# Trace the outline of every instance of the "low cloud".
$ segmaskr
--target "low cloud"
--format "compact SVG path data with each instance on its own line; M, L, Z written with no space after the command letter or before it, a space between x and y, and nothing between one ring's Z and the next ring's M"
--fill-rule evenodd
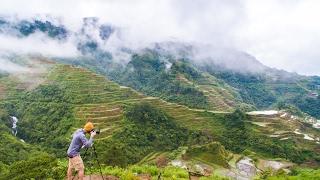
M20 72L18 73L25 72L29 72L30 70L29 68L21 66L21 65L16 64L12 62L6 58L0 57L0 72L15 73Z
M70 41L64 42L60 42L56 40L51 39L41 33L36 33L26 37L22 38L0 34L0 51L5 52L28 54L40 54L48 56L63 57L73 57L78 55L79 54L74 44Z
M174 41L193 43L201 43L224 48L232 48L250 53L263 63L269 66L309 75L314 74L320 75L320 70L315 67L320 67L320 53L317 49L320 41L320 25L317 19L320 15L320 2L316 0L285 0L281 1L275 0L263 0L259 1L247 0L227 0L223 1L217 0L200 0L196 1L190 0L110 0L106 1L100 0L49 0L45 1L35 0L22 1L14 0L2 0L0 8L0 12L5 15L13 15L24 18L34 17L39 14L41 18L58 17L73 33L80 29L83 17L99 17L100 22L106 22L120 28L121 32L118 39L114 38L106 43L102 43L102 47L115 50L123 45L133 49L137 49L147 46L153 42ZM62 56L77 56L76 44L72 39L62 43L58 41L44 39L40 34L21 39L0 36L0 49L18 51L26 53L30 52ZM125 58L125 54L120 54L119 57Z

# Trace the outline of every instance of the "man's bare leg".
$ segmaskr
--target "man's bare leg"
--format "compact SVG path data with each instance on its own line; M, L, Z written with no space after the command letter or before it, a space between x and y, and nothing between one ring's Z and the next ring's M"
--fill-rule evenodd
M67 174L68 180L72 180L72 169L69 165L67 172Z
M84 176L84 169L80 169L78 172L79 180L83 180Z

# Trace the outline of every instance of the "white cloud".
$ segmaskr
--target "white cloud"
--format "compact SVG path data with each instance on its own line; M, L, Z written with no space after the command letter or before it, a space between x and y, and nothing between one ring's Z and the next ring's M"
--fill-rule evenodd
M19 53L28 54L41 54L49 56L68 57L72 57L77 55L78 53L76 48L72 42L70 41L64 42L60 42L49 38L45 36L41 33L35 33L25 38L20 38L12 36L2 35L0 33L0 51L5 52Z
M308 0L304 1L300 0L284 1L269 0L265 1L254 1L247 0L246 6L247 20L238 32L237 38L238 46L244 50L254 55L265 64L274 67L285 69L285 70L298 72L304 74L315 74L320 75L320 62L318 59L320 58L320 52L317 48L320 44L320 25L318 22L318 18L320 15L320 1L314 0Z
M305 74L320 74L320 61L318 60L320 53L317 49L320 44L320 24L316 22L320 16L320 2L315 0L222 0L136 0L47 0L1 0L0 14L15 14L21 17L32 17L36 14L47 14L59 17L74 31L78 29L82 22L81 17L95 16L99 17L101 21L113 24L123 29L122 39L113 41L105 46L111 46L123 43L132 47L138 47L155 41L172 40L206 43L216 46L223 46L232 47L249 52L266 65ZM50 41L36 38L34 47L18 45L18 39L8 39L0 36L0 48L14 48L24 51L38 52L42 51L48 54L73 55L75 50L72 44L60 44L55 41ZM33 37L23 40L25 45L30 44ZM11 46L6 46L4 42L10 43L12 41Z
M30 69L19 65L14 63L9 60L5 58L0 57L0 71L2 71L10 73L22 72L26 72L30 71Z

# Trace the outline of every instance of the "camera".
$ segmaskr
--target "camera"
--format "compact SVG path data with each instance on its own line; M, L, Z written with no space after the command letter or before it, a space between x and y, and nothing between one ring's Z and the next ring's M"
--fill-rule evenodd
M100 129L93 129L92 131L96 132L96 134L100 134Z

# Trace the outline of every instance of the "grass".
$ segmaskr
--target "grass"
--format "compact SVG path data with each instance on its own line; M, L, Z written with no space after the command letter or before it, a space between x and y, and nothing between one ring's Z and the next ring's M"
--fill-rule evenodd
M119 177L124 180L129 180L134 179L134 176L138 175L147 174L152 176L152 179L157 179L161 171L162 175L162 179L169 180L174 180L172 179L181 180L187 180L188 178L188 172L184 169L176 167L170 166L165 167L164 169L160 169L155 166L149 165L135 165L125 169L117 167L104 167L102 171L103 171L103 174L113 175L114 176Z

